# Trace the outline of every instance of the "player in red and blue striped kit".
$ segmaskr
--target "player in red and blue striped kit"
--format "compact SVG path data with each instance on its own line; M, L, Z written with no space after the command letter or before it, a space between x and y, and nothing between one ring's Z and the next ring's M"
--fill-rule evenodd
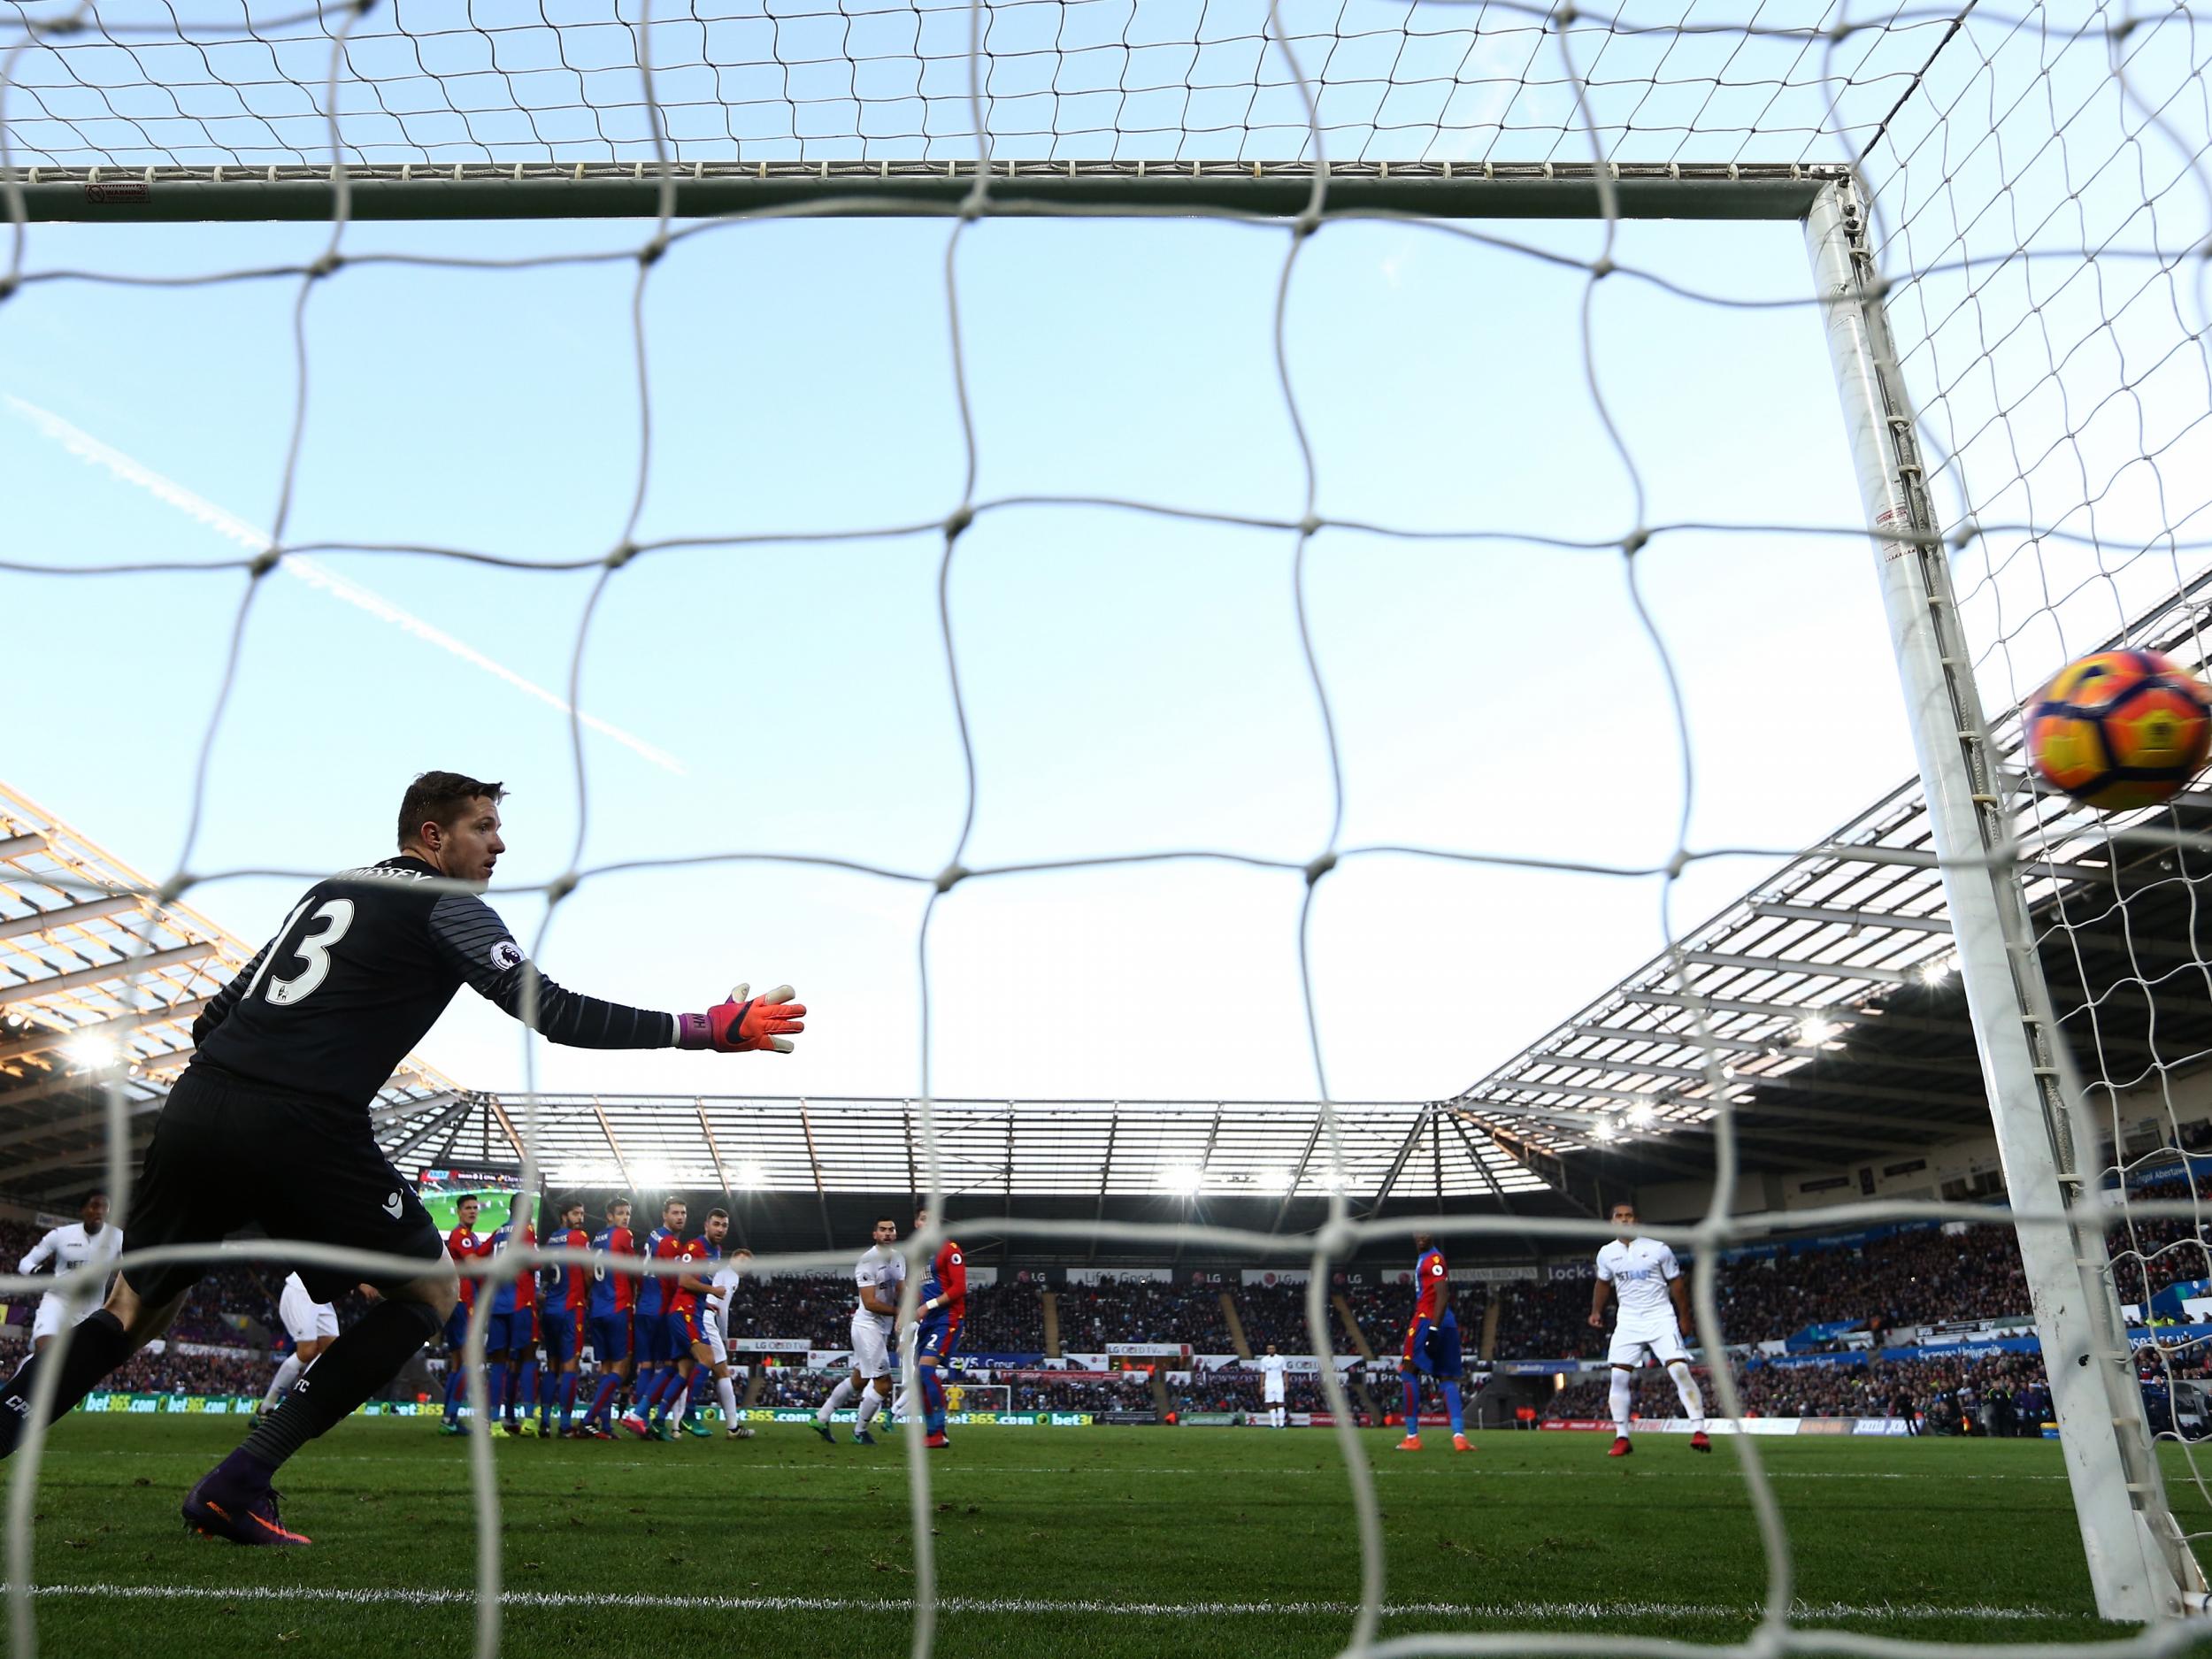
M1460 1382L1462 1372L1460 1338L1446 1261L1429 1233L1417 1233L1414 1239L1418 1253L1415 1271L1417 1296L1416 1310L1409 1326L1400 1368L1404 1388L1406 1435L1395 1449L1418 1451L1420 1375L1425 1371L1436 1379L1442 1393L1452 1429L1454 1452L1473 1450L1464 1433Z
M446 1388L441 1433L457 1434L465 1432L457 1417L461 1407L465 1402L465 1347L471 1312L481 1279L464 1272L458 1282L459 1300L446 1322L444 1334L448 1349ZM480 1203L473 1194L465 1194L456 1202L457 1225L446 1237L446 1251L457 1266L490 1253L490 1242L474 1230Z
M581 1432L595 1439L612 1439L613 1414L619 1389L632 1374L634 1354L634 1319L638 1277L608 1268L593 1268L588 1299L589 1334L599 1379ZM617 1257L634 1256L639 1252L629 1225L632 1205L619 1197L609 1202L604 1217L609 1225L589 1239L590 1248Z
M668 1439L666 1430L650 1419L655 1408L685 1381L668 1318L678 1284L673 1275L645 1275L640 1286L634 1324L636 1376L631 1411L620 1420L620 1426L641 1439ZM647 1235L643 1253L648 1260L676 1262L686 1250L682 1234L688 1213L687 1202L671 1197L664 1205L661 1225ZM680 1357L688 1361L687 1349Z
M537 1283L534 1268L495 1283L486 1340L488 1406L498 1425L508 1434L534 1434L536 1425L528 1414L537 1389L538 1365ZM526 1248L536 1243L534 1228L526 1221L518 1227L511 1221L495 1231L488 1245L494 1255L518 1246Z
M572 1415L579 1380L578 1363L591 1270L576 1263L555 1263L542 1269L540 1329L545 1360L538 1395L539 1433L545 1437L555 1433L552 1417L557 1399L559 1406L558 1435L573 1438ZM581 1249L591 1248L591 1237L583 1225L585 1206L580 1199L565 1201L557 1213L558 1225L547 1240L551 1247Z
M956 1350L964 1317L966 1281L964 1257L956 1242L947 1239L931 1259L921 1289L916 1350L927 1448L947 1447L945 1391L941 1368L949 1366ZM919 1232L928 1225L928 1211L925 1209L917 1211L914 1228Z
M714 1381L718 1362L705 1325L714 1313L707 1300L716 1293L710 1277L723 1256L729 1220L727 1211L718 1208L707 1211L701 1237L685 1245L680 1257L691 1270L679 1276L668 1292L670 1342L678 1354L677 1368L683 1381L664 1397L657 1422L665 1429L672 1413L674 1427L698 1437L710 1437L712 1431L691 1409L702 1387Z

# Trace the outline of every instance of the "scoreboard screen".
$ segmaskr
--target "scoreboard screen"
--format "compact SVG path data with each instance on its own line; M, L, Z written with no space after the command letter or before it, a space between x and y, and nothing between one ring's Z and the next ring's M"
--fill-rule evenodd
M476 1230L487 1235L518 1217L535 1226L538 1209L536 1195L521 1193L519 1165L480 1165L423 1169L415 1182L418 1195L442 1234L458 1225L457 1206L462 1197L473 1196L480 1202Z

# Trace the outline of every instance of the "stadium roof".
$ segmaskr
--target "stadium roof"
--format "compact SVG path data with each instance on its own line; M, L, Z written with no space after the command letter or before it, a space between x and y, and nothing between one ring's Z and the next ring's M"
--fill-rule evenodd
M104 1168L104 1087L119 1092L137 1130L133 1148L142 1150L166 1089L193 1054L192 1021L223 983L250 959L253 949L187 905L162 901L155 884L42 807L0 785L0 1189L30 1201L78 1188ZM441 1110L459 1097L454 1083L411 1056L380 1097L377 1111L400 1125Z
M965 1222L996 1216L1079 1223L1201 1221L1295 1234L1319 1225L1333 1192L1343 1192L1356 1215L1487 1208L1521 1217L1578 1213L1536 1156L1432 1102L1337 1102L1338 1139L1325 1133L1323 1109L1314 1102L937 1100L931 1103L948 1211ZM863 1235L885 1204L929 1190L920 1102L911 1099L618 1096L614 1095L465 1096L436 1120L384 1131L383 1145L403 1173L516 1164L526 1139L534 1146L545 1184L556 1191L714 1196L731 1207L741 1241L756 1249L841 1248ZM1020 1247L1024 1259L1099 1257L1098 1240L1087 1237L1059 1248L1031 1240Z
M1683 939L1683 977L1662 954L1465 1090L1456 1102L1484 1123L1513 1129L1564 1155L1601 1148L1628 1179L1710 1174L1714 1096L1693 1028L1692 995L1700 1001L1737 1105L1742 1156L1747 1169L1821 1170L1956 1141L1988 1124L1987 1105L1963 993L1951 970L1950 928L1925 806L1917 782L1896 789ZM2212 879L2212 794L2191 792L2155 812L2102 815L2037 789L2009 771L2031 913L2055 1013L2099 1108L2114 1091L2212 1061L2212 935L2197 932ZM2201 669L2212 601L2211 572L2187 584L2098 649L2147 646ZM2022 740L2019 710L1991 710L1998 752L2016 765Z
M1371 1202L1402 1190L1449 1200L1541 1194L1550 1184L1490 1136L1428 1102L1339 1102L1340 1153L1325 1132L1322 1107L1308 1101L932 1101L942 1191L949 1195L1246 1197L1278 1200L1342 1193ZM547 1180L557 1187L881 1194L923 1194L930 1186L920 1102L894 1098L691 1097L540 1094L534 1097L479 1095L436 1120L384 1133L386 1150L402 1168L516 1161L530 1138Z

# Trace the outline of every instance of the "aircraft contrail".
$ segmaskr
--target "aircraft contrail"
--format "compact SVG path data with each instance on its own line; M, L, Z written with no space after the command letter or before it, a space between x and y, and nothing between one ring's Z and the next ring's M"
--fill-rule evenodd
M338 600L393 625L566 715L575 713L581 725L623 745L644 759L678 776L687 770L674 757L613 725L572 708L568 702L371 590L344 578L308 557L289 553L280 561L277 568ZM260 554L274 545L272 536L242 518L97 439L54 413L12 394L0 394L13 411L81 459L102 466L117 478L150 494L243 549Z

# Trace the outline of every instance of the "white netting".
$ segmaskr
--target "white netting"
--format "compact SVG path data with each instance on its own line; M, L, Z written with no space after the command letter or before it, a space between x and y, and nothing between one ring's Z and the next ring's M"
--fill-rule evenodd
M1047 867L1095 870L1175 856L1303 877L1295 954L1315 1085L1328 1096L1310 946L1315 895L1349 863L1404 857L1663 879L1668 895L1698 861L1686 741L1679 824L1652 856L1612 861L1583 850L1503 856L1475 841L1389 848L1348 840L1340 713L1314 627L1312 550L1330 536L1510 539L1543 553L1618 558L1674 724L1689 719L1665 638L1640 588L1647 555L1710 529L1862 538L1852 515L1738 522L1678 510L1608 402L1636 371L1590 322L1601 283L1625 273L1609 174L1588 190L1595 233L1562 247L1441 227L1502 260L1543 260L1579 281L1578 438L1608 488L1555 523L1475 510L1430 523L1329 513L1294 366L1294 278L1338 230L1325 162L1849 164L1872 205L1874 249L1994 725L2063 658L2118 633L2195 662L2211 480L2204 340L2212 115L2197 21L2181 6L2139 16L2092 5L1857 15L1831 5L1650 19L1517 4L982 4L921 6L593 10L570 21L520 6L337 8L9 6L0 65L0 198L14 223L0 296L0 340L38 294L67 285L295 283L290 388L281 388L275 500L265 529L209 509L240 557L173 560L91 537L76 556L19 546L0 561L12 582L250 578L237 606L167 897L211 875L196 865L213 751L232 719L248 622L273 573L303 569L294 524L303 449L324 412L310 397L315 296L379 269L494 264L510 272L635 259L631 350L639 413L627 514L594 554L547 558L484 540L323 534L312 548L582 572L581 619L560 655L575 749L574 851L544 916L622 868L700 869L738 859L836 865L920 894L918 1107L933 1202L932 922L946 895ZM667 217L679 165L914 159L1309 162L1310 196L1276 265L1271 346L1288 491L1269 509L1162 491L1118 503L1159 523L1271 533L1291 546L1282 620L1321 720L1326 830L1298 857L1195 844L1171 852L973 860L979 770L952 584L967 537L1003 515L1102 504L1076 493L980 494L978 415L963 354L962 242L995 213L993 177L972 170L941 254L957 433L945 498L856 525L832 506L803 524L738 511L694 532L642 534L657 451L648 299L672 265L749 217L680 227ZM958 835L902 864L749 849L585 856L588 784L580 690L593 623L640 562L727 556L736 549L940 537L936 620L964 768ZM2130 1100L2183 1129L2175 1092L2200 1072L2208 954L2193 932L2194 820L2112 826L2036 798L2022 808L2022 842L2055 858L2164 856L2193 927L2150 963L2125 910L2088 915L2074 889L2032 889L2046 934L2121 934L2131 972L2053 987L2078 1062L2108 1113L2124 1199L2123 1269L2204 1253L2194 1193L2131 1194ZM27 204L58 168L71 188L112 189L82 170L253 169L335 166L325 249L211 271L43 264ZM347 167L618 162L665 189L661 220L627 242L470 256L389 250L351 257ZM1468 1214L1355 1223L1326 1113L1309 1149L1331 1220L1306 1239L1223 1228L944 1217L929 1233L1160 1241L1325 1267L1365 1240L1515 1233L1588 1246L1605 1225ZM1379 1636L1386 1571L1372 1479L1339 1379L1324 1371L1355 1500L1364 1596L1351 1644L1372 1652L1537 1652L1592 1644L1523 1633ZM1791 1547L1754 1440L1740 1454L1768 1557L1764 1650L1898 1651L1904 1645L1793 1624ZM1707 1091L1717 1192L1732 1193L1736 1165L1718 975L1678 960ZM500 1643L500 1506L487 1430L473 1436L480 1652ZM34 1442L11 1469L8 1565L16 1652L32 1650ZM931 1647L935 1616L929 1469L912 1456L917 1653ZM1694 1231L1700 1325L1720 1335L1711 1263L1741 1229L1723 1205ZM1686 284L1724 315L1814 309L1802 287L1746 296L1718 272ZM1973 1208L1876 1202L1793 1214L1793 1226L1915 1216L1987 1219ZM1550 1110L1543 1121L1628 1139L1664 1133L1631 1117ZM127 1211L132 1145L119 1102L111 1120L111 1190ZM2141 1026L2108 1043L2101 1012L2116 997L2142 1001ZM1307 1317L1326 1333L1325 1271L1314 1272ZM2158 1626L2120 1652L2163 1650L2182 1638ZM523 1118L526 1186L535 1173L536 1124ZM1681 1645L1618 1638L1611 1650L1674 1651Z

